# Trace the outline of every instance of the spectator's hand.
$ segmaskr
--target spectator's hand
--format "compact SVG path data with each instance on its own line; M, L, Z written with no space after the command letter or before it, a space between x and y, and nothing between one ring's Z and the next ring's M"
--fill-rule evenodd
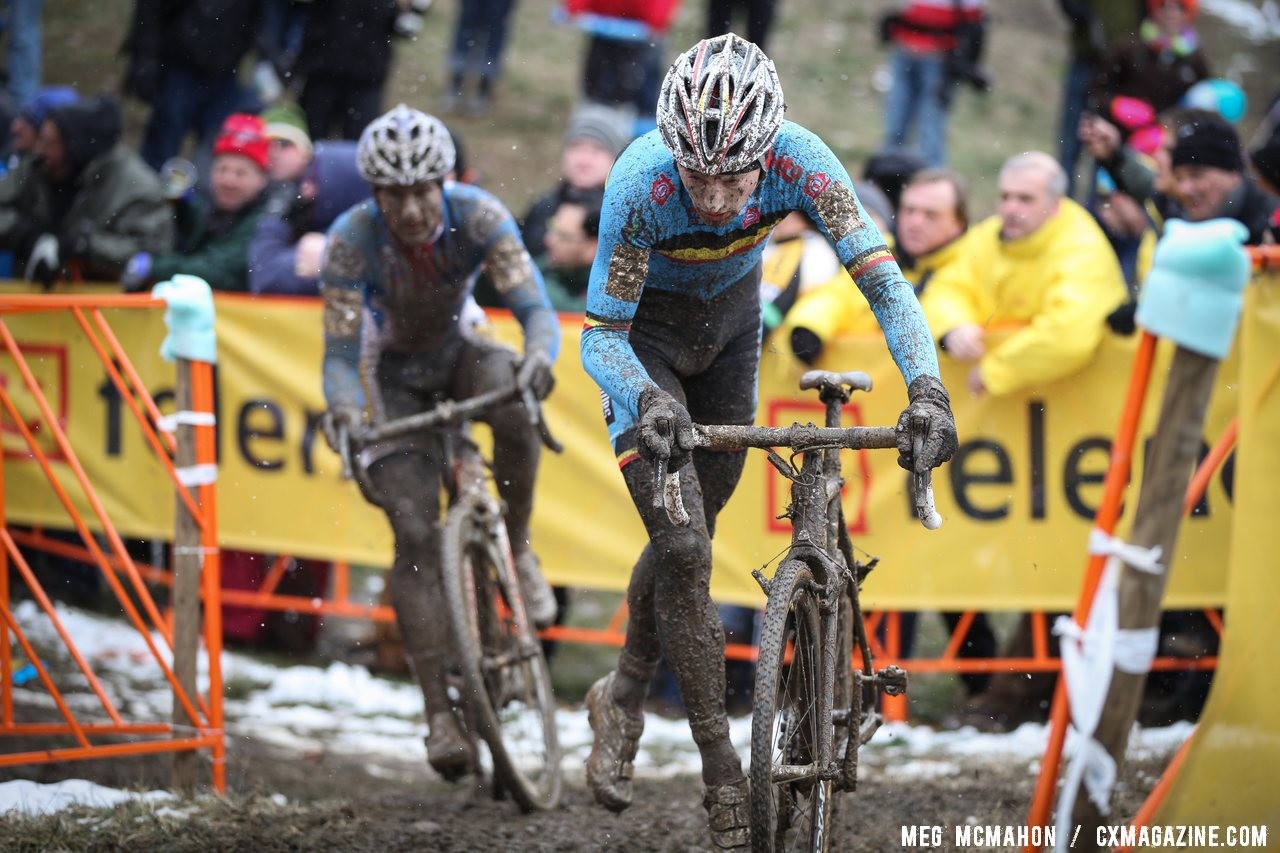
M955 423L946 389L937 377L923 375L916 378L908 388L909 406L900 414L895 431L899 453L898 464L907 471L925 473L953 457L958 445ZM922 419L925 423L920 455L914 453L914 432L912 426L914 419Z
M58 237L51 233L45 233L37 237L29 254L24 276L26 280L39 283L46 289L50 289L61 272L61 255Z
M551 360L547 353L535 350L526 354L517 367L516 378L516 384L519 391L531 390L538 400L543 400L549 395L554 386L555 382L551 367Z
M140 252L133 255L126 264L121 277L121 283L125 292L136 292L141 290L149 283L152 264L152 256L146 252Z
M327 241L326 234L319 232L310 232L303 235L298 241L295 253L294 273L301 278L316 279L320 277L324 251Z
M1109 162L1121 146L1121 137L1119 129L1112 123L1092 113L1084 113L1081 118L1078 128L1078 136L1085 150L1096 160L1102 163Z
M988 391L982 378L980 366L974 366L968 375L967 385L972 396L976 398L981 397Z
M640 420L638 431L638 452L652 465L662 458L667 461L667 472L672 473L680 469L690 460L694 437L692 420L685 406L668 393L654 386L650 386L641 394L638 405Z
M954 358L960 361L971 361L981 358L985 352L982 328L975 324L965 324L952 329L944 335L942 341L944 349Z
M319 426L327 444L335 453L342 454L343 433L345 432L347 442L363 428L363 412L360 407L350 404L338 404L329 408L321 418Z

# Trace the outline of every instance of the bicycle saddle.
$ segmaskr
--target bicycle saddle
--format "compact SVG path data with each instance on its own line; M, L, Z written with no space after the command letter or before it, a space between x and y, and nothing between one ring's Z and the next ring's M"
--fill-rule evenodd
M872 379L867 373L860 371L852 371L841 373L819 370L812 370L804 373L800 380L799 385L802 390L819 389L825 386L838 388L847 387L851 390L869 391L872 389Z

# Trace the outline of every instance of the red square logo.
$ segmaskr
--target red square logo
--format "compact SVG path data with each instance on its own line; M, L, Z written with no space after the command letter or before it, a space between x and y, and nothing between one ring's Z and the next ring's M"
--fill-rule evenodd
M39 392L52 410L60 427L66 429L68 408L68 354L65 344L32 344L19 342L21 354L34 378ZM18 362L10 352L0 352L0 386L40 449L50 460L65 461L66 457L58 446L51 432L47 429L35 396L18 369ZM3 443L3 458L34 459L34 454L18 425L14 423L12 410L7 405L0 409L0 439Z
M872 481L870 465L866 450L850 451L842 451L841 468L845 482L842 492L842 500L847 527L852 534L864 534L868 532L868 509ZM786 518L776 518L784 512L790 499L790 482L765 462L767 468L765 521L768 532L789 536L792 528ZM821 403L809 403L792 400L776 400L767 405L767 426L788 426L796 422L822 424L825 419L825 406ZM842 409L842 426L865 426L859 406L847 403Z

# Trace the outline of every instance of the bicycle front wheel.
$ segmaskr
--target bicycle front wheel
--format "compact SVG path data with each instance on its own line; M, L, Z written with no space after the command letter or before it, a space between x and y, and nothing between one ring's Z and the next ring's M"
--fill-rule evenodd
M455 648L466 690L465 701L491 754L494 775L525 812L555 808L559 800L562 782L554 700L549 670L538 638L529 622L513 567L486 517L488 510L480 500L452 506L447 517L444 535L444 584Z
M819 747L822 703L820 680L821 633L820 590L807 566L798 560L784 563L773 579L763 621L755 684L751 749L751 815L753 848L758 851L827 851L831 826L833 788L831 774L824 774Z

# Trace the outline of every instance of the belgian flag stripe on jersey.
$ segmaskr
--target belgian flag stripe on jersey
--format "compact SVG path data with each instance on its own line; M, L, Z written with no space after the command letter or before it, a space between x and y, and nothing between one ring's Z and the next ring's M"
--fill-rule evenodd
M748 251L763 242L771 232L773 228L788 212L784 211L764 216L752 227L733 230L725 234L699 230L677 234L652 246L651 250L675 261L687 263L702 263L716 261Z

